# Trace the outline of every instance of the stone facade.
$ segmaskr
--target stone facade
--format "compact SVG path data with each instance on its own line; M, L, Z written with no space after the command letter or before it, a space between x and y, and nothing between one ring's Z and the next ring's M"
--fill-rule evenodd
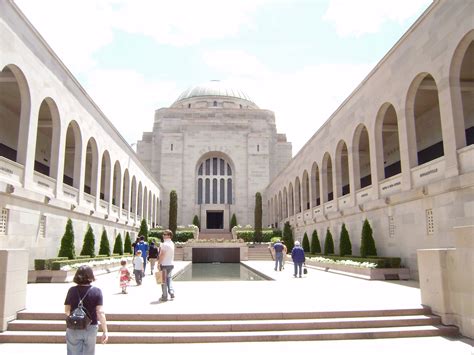
M228 230L231 216L234 212L240 225L254 224L255 192L262 192L270 182L287 163L291 158L291 145L283 134L277 134L273 112L260 109L241 91L230 88L217 80L187 90L170 108L162 108L156 111L153 132L146 132L138 143L138 154L164 188L164 195L162 209L162 220L166 223L169 206L169 192L174 189L178 195L178 224L186 225L191 223L194 215L200 216L201 228ZM207 225L207 212L223 213L222 226ZM206 173L206 164L210 164L208 173ZM203 184L199 196L199 184Z
M96 249L103 227L107 230L112 247L116 234L130 232L133 237L138 230L141 218L146 218L151 226L158 223L161 187L131 148L12 1L0 1L0 248L23 248L29 250L29 267L33 268L33 259L56 257L68 217L72 219L75 233L77 253L79 253L87 225L91 224L96 236Z
M306 231L310 235L315 229L323 243L327 228L333 232L337 251L342 222L346 224L351 237L354 254L358 254L363 219L367 218L372 226L379 256L401 256L403 264L411 269L413 278L417 278L417 249L454 246L453 227L472 223L474 215L474 25L472 18L474 3L467 1L435 1L318 131L266 189L264 202L267 208L267 223L280 226L287 221L292 225L297 239L301 239Z

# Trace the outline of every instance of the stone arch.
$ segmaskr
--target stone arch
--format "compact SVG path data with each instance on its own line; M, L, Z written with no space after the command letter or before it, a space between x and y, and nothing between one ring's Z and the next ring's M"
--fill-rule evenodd
M333 188L333 173L332 162L330 154L326 152L323 157L322 166L321 179L322 177L322 196L323 198L322 203L332 201L334 197Z
M453 114L456 142L456 148L458 149L468 145L474 144L474 90L472 90L472 84L474 80L474 30L471 30L462 38L454 52L450 67L450 84L452 96Z
M87 143L86 150L85 168L84 187L84 192L93 196L97 196L97 190L98 168L99 157L98 154L98 149L96 141L93 137L90 137Z
M130 183L130 176L128 168L126 168L123 175L122 198L122 208L127 211L130 211Z
M307 210L310 209L310 190L309 175L307 171L308 170L304 170L302 180L302 191L303 189L302 198L303 210Z
M142 219L145 219L148 223L148 190L147 186L144 186L143 191L143 206Z
M82 145L82 136L80 128L78 124L74 119L68 125L66 130L64 162L64 170L63 183L72 186L76 188L81 188L80 184Z
M407 125L409 128L411 138L409 141L410 167L421 165L444 155L442 131L438 91L437 85L432 75L428 73L421 73L413 80L407 95L406 111Z
M282 195L281 191L279 191L278 196L278 219L280 222L283 218L283 212L282 199Z
M110 191L111 175L111 161L109 151L105 150L102 155L101 164L101 171L100 178L101 176L100 187L100 199L109 202L111 201Z
M368 186L372 185L371 168L370 145L368 131L364 124L359 124L356 129L353 136L354 157L354 178L355 190Z
M143 191L142 182L140 181L138 185L138 191L137 196L138 194L137 201L137 218L138 216L140 220L143 219Z
M233 204L234 191L233 190L233 182L235 178L234 173L234 164L231 158L225 153L218 151L211 151L204 154L199 158L195 167L195 193L197 204Z
M122 179L121 166L119 161L117 160L114 165L113 176L113 182L112 201L113 205L118 206L122 205L121 204L121 189Z
M23 165L26 165L26 156L31 107L31 97L29 85L24 74L20 68L12 63L4 67L0 73L0 155L10 160L15 161Z
M349 165L348 160L348 149L345 140L340 140L336 148L335 166L336 182L336 186L337 196L342 196L346 195L350 193Z
M285 185L283 192L283 216L284 218L288 218L288 194L286 186Z
M41 102L38 114L38 119L36 140L35 159L34 170L42 174L49 176L53 178L57 178L57 173L59 154L59 145L61 126L59 111L55 102L52 98L48 97Z
M137 189L137 185L136 178L137 177L133 176L131 182L131 197L130 212L136 214L137 212Z
M318 164L315 162L313 162L311 170L311 197L312 205L313 207L317 206L321 204L320 180L320 174Z
M295 214L295 210L294 205L295 205L294 194L293 186L291 182L290 181L289 188L289 215L292 216Z
M300 213L301 211L301 185L299 177L296 177L295 182L295 188L294 192L295 196L295 214Z
M387 102L382 105L377 113L375 125L375 143L377 158L377 170L380 177L388 178L401 173L401 166L400 149L399 136L398 119L397 114L393 105Z

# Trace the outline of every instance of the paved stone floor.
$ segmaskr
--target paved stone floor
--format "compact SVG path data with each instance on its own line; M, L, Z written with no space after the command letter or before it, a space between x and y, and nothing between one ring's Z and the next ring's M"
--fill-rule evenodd
M278 311L312 311L390 309L420 307L420 293L417 282L411 281L395 281L391 282L371 281L311 269L301 280L292 277L292 264L287 264L286 269L281 272L274 272L272 261L248 261L248 265L272 277L275 281L175 282L176 300L163 303L158 302L161 292L151 275L146 275L142 286L131 286L127 295L121 294L118 284L118 274L114 273L98 276L95 285L103 289L105 310L110 313L241 313ZM329 354L402 354L430 354L473 355L473 341L466 338L452 339L440 337L331 341L248 343L188 344L119 345L112 344L97 345L96 354L127 354L139 352L162 351L177 354L191 353L195 355L234 354L269 354L276 355L307 351ZM29 284L27 295L27 311L62 312L65 293L72 284ZM43 354L53 355L65 353L65 344L0 344L0 355ZM176 271L186 266L187 262L177 262Z

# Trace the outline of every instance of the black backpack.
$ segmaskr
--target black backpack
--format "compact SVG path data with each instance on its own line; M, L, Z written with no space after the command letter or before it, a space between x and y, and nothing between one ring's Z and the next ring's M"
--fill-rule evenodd
M88 293L92 288L91 286L87 291L83 298L81 299L77 288L79 299L78 307L72 311L70 315L66 319L67 329L85 329L91 324L91 320L86 310L83 305L83 301L86 297Z

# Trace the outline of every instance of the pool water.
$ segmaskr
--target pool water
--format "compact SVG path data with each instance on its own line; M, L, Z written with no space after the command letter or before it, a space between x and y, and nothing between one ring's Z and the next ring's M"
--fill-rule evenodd
M243 264L239 263L192 263L181 273L174 278L175 281L264 281L268 279L254 272Z

